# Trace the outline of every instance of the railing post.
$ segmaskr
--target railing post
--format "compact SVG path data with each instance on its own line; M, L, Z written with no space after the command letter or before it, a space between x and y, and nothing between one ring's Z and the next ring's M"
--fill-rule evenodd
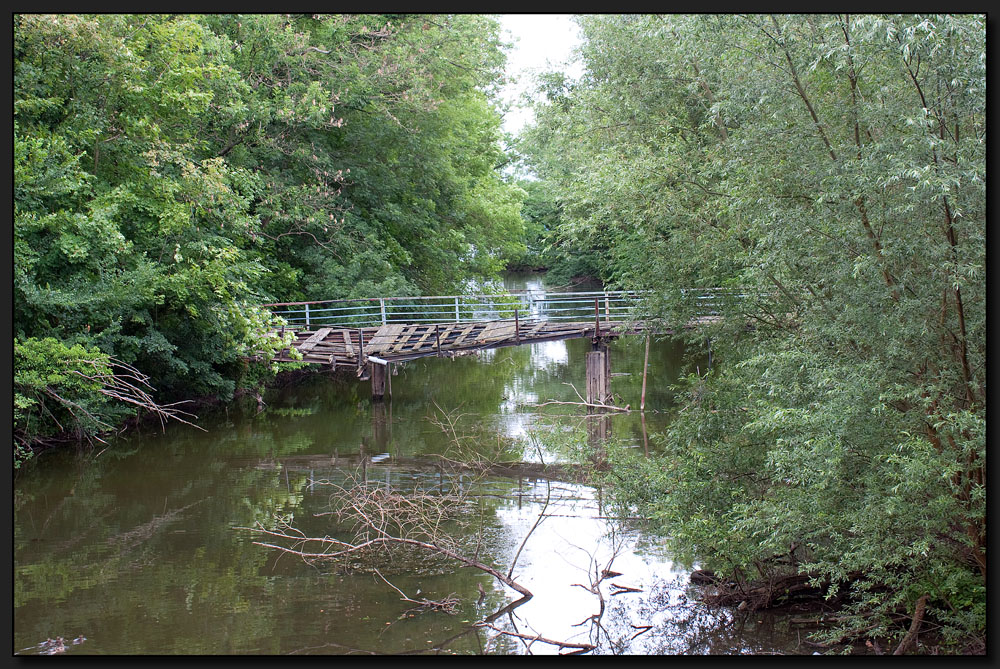
M599 304L599 298L595 297L594 299L595 311L595 342L600 335Z
M514 313L515 317L515 337L517 345L521 344L520 343L519 330L519 312L516 308Z
M358 331L359 335L359 351L357 360L359 369L363 367L364 363L364 340L363 329L359 327Z
M456 323L460 321L459 302L459 296L455 296L455 317Z
M386 325L387 321L386 315L385 298L379 298L381 315L382 325Z
M310 316L309 303L305 304L305 318L307 329L310 325Z

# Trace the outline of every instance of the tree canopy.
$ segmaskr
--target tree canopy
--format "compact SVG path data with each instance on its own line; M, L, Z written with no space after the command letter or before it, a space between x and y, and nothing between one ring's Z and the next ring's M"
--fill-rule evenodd
M592 274L612 286L648 291L652 313L695 349L710 345L716 364L687 377L688 400L659 439L661 453L647 460L617 452L609 477L619 502L660 522L678 556L744 584L786 572L805 575L848 612L830 640L861 633L908 642L899 617L933 616L942 641L955 647L984 635L986 562L985 15L591 15L580 17L584 74L579 80L551 72L540 77L535 121L515 143L527 181L505 179L496 95L505 67L498 22L486 15L170 14L14 15L14 465L40 440L61 434L100 435L144 406L199 396L230 398L273 374L267 302L446 292L496 275L506 263L551 267L560 279ZM701 309L690 297L707 288L725 288L717 322L683 330Z
M622 499L658 517L680 554L737 578L757 577L775 555L788 555L834 595L850 588L857 611L882 616L850 619L857 628L889 630L889 613L927 596L947 639L984 630L986 554L985 481L986 334L985 315L985 17L981 15L904 16L851 15L582 16L584 76L577 81L552 73L541 82L536 124L523 135L519 150L560 206L556 243L594 253L602 279L623 287L653 290L652 308L668 324L685 324L697 311L683 288L738 288L720 323L685 335L697 347L709 337L718 365L690 378L690 401L662 438L664 455L655 461L623 463L616 476L643 483L619 486ZM629 465L643 475L628 479Z
M520 190L501 179L500 116L494 101L504 62L496 19L475 15L21 15L14 15L14 215L15 452L42 436L69 431L89 436L97 425L112 426L127 407L74 382L92 365L126 364L141 372L164 400L214 395L225 399L258 383L277 340L264 336L271 316L256 305L267 302L452 291L471 279L495 277L505 257L521 246Z

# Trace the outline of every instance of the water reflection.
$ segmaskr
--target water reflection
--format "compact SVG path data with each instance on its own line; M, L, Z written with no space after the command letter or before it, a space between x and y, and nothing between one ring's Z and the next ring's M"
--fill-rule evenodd
M561 648L515 634L595 646L593 653L719 653L794 650L792 634L780 619L712 612L694 605L684 572L637 523L610 524L602 490L584 484L572 460L587 447L585 418L579 406L532 406L553 399L573 402L582 383L587 339L496 349L479 357L417 360L397 368L390 402L371 403L367 384L317 375L270 392L263 412L254 405L201 416L205 434L181 425L133 433L100 454L50 453L16 476L14 490L14 648L27 654L48 649L47 640L85 638L87 643L64 644L65 654L127 654L556 653ZM397 489L461 491L475 501L462 546L505 573L516 560L513 576L535 594L526 602L487 574L421 553L379 567L381 573L408 596L458 597L457 614L409 611L413 606L361 564L315 565L254 544L256 537L236 527L269 526L279 517L312 537L330 534L329 489L317 482L352 476ZM665 426L674 400L669 387L683 370L682 350L664 341L652 346L646 412L610 416L612 434L636 448L650 448L647 435ZM624 338L612 344L613 393L637 407L644 341ZM440 458L471 453L485 462L521 462L520 468L447 471ZM601 580L604 568L620 574Z

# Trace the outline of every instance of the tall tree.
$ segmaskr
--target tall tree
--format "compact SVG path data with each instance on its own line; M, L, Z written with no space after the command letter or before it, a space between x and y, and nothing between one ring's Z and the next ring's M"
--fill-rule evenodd
M828 584L828 594L849 590L858 613L882 615L851 622L887 635L905 632L891 627L887 613L925 601L950 636L982 633L985 617L985 22L983 16L715 15L711 16L599 16L582 18L586 75L558 96L545 97L522 150L567 205L567 227L585 229L592 247L612 249L604 275L628 287L653 290L652 305L668 324L685 323L699 311L684 288L739 287L721 323L686 334L694 345L710 337L718 364L707 378L692 377L691 402L664 436L665 455L650 472L663 489L631 492L669 528L673 543L688 556L745 579L772 564L767 558L792 551L800 570ZM568 131L579 147L563 151Z

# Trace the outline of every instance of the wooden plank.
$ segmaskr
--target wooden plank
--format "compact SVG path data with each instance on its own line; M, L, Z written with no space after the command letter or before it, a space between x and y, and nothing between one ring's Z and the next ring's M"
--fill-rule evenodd
M521 328L520 335L521 341L528 341L534 337L545 336L549 335L544 330L546 323L540 322L528 328Z
M587 351L586 358L586 402L593 404L605 404L610 395L610 374L609 355L607 350Z
M461 344L468 336L471 332L479 326L479 324L473 323L465 328L459 335L452 344L452 348L458 348Z
M390 351L392 352L400 352L405 344L407 343L410 336L417 331L418 325L406 326L406 330L402 333L400 335L397 341Z
M477 343L484 344L511 338L515 335L515 324L511 322L501 321L489 322L481 333L477 336Z
M426 327L426 330L420 338L414 345L412 350L416 352L423 348L425 341L426 341L429 348L432 348L432 342L428 341L434 330L433 326L430 325L422 327Z
M414 326L406 332L404 340L399 343L394 349L394 353L407 354L419 350L421 346L430 336L433 332L432 326L419 324Z
M436 335L436 350L439 351L449 347L450 343L447 339L456 333L456 324L449 324L447 325L439 325L437 334Z
M355 355L354 349L350 333L350 331L345 329L341 331L345 346L345 351L349 357L354 357Z
M324 352L334 351L345 352L344 344L329 340L324 340L314 345L312 349L315 352L323 351Z
M579 336L585 332L594 330L592 326L587 327L566 327L546 329L540 332L533 332L532 335L537 336L544 336L548 337L553 336L568 336L566 337Z
M405 326L405 324L394 323L385 325L380 327L371 334L366 333L366 350L369 355L377 355L386 351L394 344Z
M296 347L299 351L304 353L309 351L325 338L332 330L332 328L322 328L309 337L303 342Z

